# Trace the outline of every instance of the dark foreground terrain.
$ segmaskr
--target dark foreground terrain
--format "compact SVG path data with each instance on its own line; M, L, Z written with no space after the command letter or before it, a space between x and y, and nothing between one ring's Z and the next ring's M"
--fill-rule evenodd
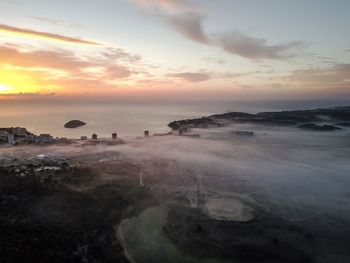
M103 184L82 190L73 190L92 181L97 175L89 168L81 168L67 174L59 174L60 180L40 180L40 177L31 175L17 176L0 168L0 263L29 262L127 262L120 241L116 238L115 227L120 221L125 208L134 204L137 199L148 199L149 195L145 189L136 187L126 181L114 183Z
M349 245L350 241L348 173L350 107L327 109L251 114L233 112L189 120L176 121L169 124L172 129L186 132L188 128L208 128L228 125L226 137L214 136L219 129L205 130L209 139L199 136L194 139L184 136L151 136L128 143L111 146L104 145L38 146L21 146L1 149L0 164L0 263L46 262L80 262L84 263L129 262L138 251L132 236L128 235L129 246L121 232L116 233L122 221L142 215L148 207L166 207L163 222L157 222L157 216L151 213L147 220L155 223L145 222L145 229L135 227L135 237L139 238L141 249L145 254L137 258L139 263L158 262L148 260L161 249L156 242L148 242L150 225L160 230L172 252L164 256L162 262L174 262L171 257L174 250L178 250L177 255L188 255L197 262L276 263L347 263L350 258ZM210 197L226 196L227 190L233 200L244 197L253 210L253 217L243 222L210 216L206 207ZM232 135L231 123L245 123L273 126L288 125L277 131L272 129L260 132L260 136L248 141ZM254 132L238 131L239 135L254 137ZM217 206L218 210L229 211L224 207ZM299 129L316 131L320 132L303 132ZM281 134L282 139L275 136Z
M198 257L215 258L241 263L270 262L278 263L285 262L295 263L324 262L346 262L350 255L348 249L350 228L346 225L345 221L341 222L329 215L317 218L312 218L298 222L291 222L255 208L255 218L248 222L220 221L210 218L199 210L174 206L168 214L167 223L163 229L172 241L183 250ZM340 226L344 231L335 230Z
M220 258L234 262L298 262L302 263L315 262L315 256L312 250L314 243L314 234L306 232L296 226L272 215L260 211L253 220L249 222L219 221L209 218L201 211L190 209L183 209L179 207L173 207L168 214L167 224L165 230L170 238L183 249L191 253L195 253L200 257Z

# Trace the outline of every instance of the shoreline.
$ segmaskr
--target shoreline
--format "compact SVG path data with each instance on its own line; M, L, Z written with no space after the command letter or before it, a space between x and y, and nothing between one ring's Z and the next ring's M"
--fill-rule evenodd
M121 241L121 245L122 245L125 257L129 260L130 263L136 263L136 261L134 261L131 255L128 251L125 242L124 236L122 232L122 227L123 221L126 219L124 219L116 226L117 238Z
M209 120L205 116L198 125L197 119L186 120L183 133L175 129L172 133L145 136L111 145L94 140L92 144L83 146L85 140L70 144L25 144L1 149L0 162L0 226L4 231L4 238L11 241L4 245L9 258L16 255L11 253L13 248L6 245L12 242L27 242L25 254L36 250L36 245L27 240L26 231L34 236L40 231L39 242L55 237L61 246L51 243L53 253L61 255L77 255L80 259L103 260L109 259L134 262L133 254L126 246L121 227L122 222L138 216L149 208L165 204L170 208L163 231L176 248L194 258L216 258L220 260L236 260L240 263L250 263L265 259L274 260L283 258L278 262L297 262L296 254L308 262L317 262L317 252L323 253L321 247L328 243L327 233L339 241L343 236L321 226L331 224L325 212L310 216L302 216L312 212L313 208L308 210L307 203L300 203L295 212L290 199L279 204L274 198L281 198L286 194L278 188L283 186L284 168L292 167L287 181L299 176L298 172L306 170L305 176L311 176L308 172L313 171L315 147L319 145L318 136L328 138L325 147L335 138L341 142L337 132L301 132L293 127L293 137L289 138L288 128L274 130L270 124L265 126L269 136L259 136L262 123L252 133L232 132L241 127L253 127L251 123L246 125L247 120L235 119L238 113L215 116L216 121L226 121L221 127L201 126ZM303 155L312 159L310 164L298 159L298 148L291 148L291 159L287 158L289 153L270 152L270 141L286 146L283 135L294 145L296 139L303 145ZM336 165L343 160L341 155L347 147L342 143L335 155L324 153L326 157L333 156L329 164ZM320 166L329 162L321 156L317 163L317 171L322 171ZM299 132L304 140L316 139L308 148L300 139ZM282 184L266 189L260 187L282 180ZM267 170L250 170L252 163L262 169L267 162ZM69 236L60 228L68 226L73 236ZM45 259L51 256L40 251L40 255ZM344 248L335 241L341 254ZM339 217L336 222L341 225L343 218ZM279 210L284 204L287 208L283 212ZM41 233L40 223L46 232ZM259 149L264 155L256 155ZM304 153L308 149L311 157ZM317 183L317 177L310 177ZM70 243L65 241L67 237L71 239ZM12 234L5 229L13 229ZM284 253L275 252L276 248ZM350 116L345 114L343 120ZM241 196L249 194L246 199ZM210 246L214 243L221 246ZM259 186L259 180L264 183ZM194 136L198 132L200 136Z
M309 131L318 131L323 132L340 131L350 127L350 106L345 106L341 107L337 107L308 110L299 110L272 112L260 112L255 114L240 112L231 112L220 114L216 114L199 118L172 121L167 125L172 131L161 133L156 133L150 134L148 130L144 131L144 136L125 137L132 140L150 136L158 136L179 135L192 136L196 138L197 134L191 134L191 128L217 128L226 126L233 123L249 123L261 125L267 125L293 127ZM54 144L73 144L75 143L115 145L124 143L125 139L121 138L117 138L117 133L113 133L111 137L104 137L98 138L98 135L94 133L91 138L82 135L80 139L74 138L55 138L49 134L40 134L39 136L31 133L25 128L19 127L11 128L0 128L0 132L4 133L2 136L0 133L0 147L5 147L14 146L22 144L37 144L41 145ZM236 131L242 135L248 135L249 131Z

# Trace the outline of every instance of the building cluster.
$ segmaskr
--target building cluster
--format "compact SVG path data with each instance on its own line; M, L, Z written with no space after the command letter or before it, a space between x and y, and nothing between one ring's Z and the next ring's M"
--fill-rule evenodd
M26 140L27 136L32 135L26 130L28 129L17 127L13 127L11 128L0 128L0 142L3 143L15 144L15 142L22 141Z
M104 145L115 145L124 143L125 142L117 137L117 133L112 133L111 139L105 138L98 139L98 135L95 133L93 133L89 139L88 136L81 136L80 139L82 141L87 141L83 143L84 146L89 145L103 144Z
M66 158L58 156L39 155L34 157L32 156L27 158L22 156L15 156L11 154L9 155L1 155L0 162L0 173L8 173L13 175L22 177L27 176L34 176L40 179L40 181L50 181L63 179L64 175L69 175L70 172L74 172L78 167L79 169L79 164L72 161Z
M20 127L12 127L10 128L0 128L0 145L7 145L30 144L51 144L55 143L62 144L70 144L77 140L72 139L55 137L49 134L44 134L36 135L29 132L26 128ZM123 140L119 139L117 133L111 133L111 139L106 138L98 139L98 135L95 133L93 133L90 138L87 136L81 136L80 139L82 141L88 141L83 145L96 144L106 144L111 145L123 143ZM177 133L182 136L199 137L199 134L194 134L190 133L191 128L186 126L182 126ZM169 132L165 133L155 134L152 136L162 136L173 135L173 132ZM150 137L150 133L148 130L144 130L144 138ZM140 136L136 138L141 138Z
M102 141L106 141L107 139L108 138L98 139L98 135L95 133L94 132L91 136L91 139L88 138L88 136L82 136L81 135L80 140L84 141L88 141L87 140L94 142L92 141L97 141L101 142ZM112 133L112 137L111 135L112 141L118 141L116 140L120 141L120 139L118 139L118 137L117 133ZM146 137L150 136L150 132L147 130L145 131L144 132L144 137Z
M10 128L0 128L0 144L9 144L13 145L22 144L33 144L31 143L40 144L63 143L68 143L72 142L69 139L65 138L54 138L52 135L48 134L44 134L36 135L32 133L29 132L26 128L20 127L12 127Z
M26 128L18 127L12 127L10 128L0 128L0 143L5 144L13 144L26 143L35 142L35 135L29 132Z

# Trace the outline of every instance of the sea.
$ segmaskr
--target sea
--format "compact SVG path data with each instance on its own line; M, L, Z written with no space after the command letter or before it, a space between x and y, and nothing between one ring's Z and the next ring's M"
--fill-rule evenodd
M129 138L141 136L145 130L149 130L151 134L156 133L164 133L170 131L167 125L172 121L190 118L194 118L232 111L236 111L254 113L265 111L273 111L320 108L342 106L350 106L350 99L348 100L318 100L280 101L276 100L272 101L263 100L245 101L172 101L137 101L133 100L113 101L66 101L62 100L52 101L42 101L44 100L30 101L26 100L20 101L0 101L0 127L25 127L31 132L35 134L49 133L55 137L78 138L85 136L91 137L94 132L101 138L110 138L112 133L117 133L119 138ZM64 128L64 124L69 121L75 119L83 121L87 123L87 125L74 129L70 129Z

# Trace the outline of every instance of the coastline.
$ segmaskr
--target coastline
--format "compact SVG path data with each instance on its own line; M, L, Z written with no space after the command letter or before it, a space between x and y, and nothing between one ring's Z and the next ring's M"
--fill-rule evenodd
M172 130L168 132L158 133L151 134L153 136L180 135L186 135L191 128L216 128L225 126L234 123L250 123L255 124L294 127L306 130L315 131L338 131L350 126L350 106L345 106L341 107L323 108L309 110L301 110L270 112L261 112L254 114L242 112L231 112L220 114L216 114L199 118L178 120L170 122L167 126ZM69 144L81 142L86 145L91 144L98 144L115 145L124 143L123 139L117 137L117 133L112 133L110 138L106 137L98 138L98 134L93 133L90 138L87 136L83 136L79 139L60 137L56 137L46 133L38 135L33 134L24 127L11 127L7 128L0 128L0 145L6 146L24 144L39 144L43 145L52 144ZM144 138L150 135L148 130L144 130ZM142 136L135 136L134 138L140 139ZM193 133L192 136L197 137ZM76 129L79 127L73 127Z
M2 200L1 228L12 228L15 234L5 231L5 240L15 238L24 243L28 237L23 236L24 226L33 227L33 236L38 230L38 222L48 231L38 238L44 240L55 234L57 229L70 224L75 235L67 246L57 247L52 243L54 253L76 254L79 259L104 260L102 254L110 259L134 262L132 251L128 250L121 228L121 222L140 215L147 209L165 202L169 209L164 232L177 249L195 258L208 258L222 260L234 260L245 263L258 262L264 258L268 260L298 260L297 254L307 262L318 262L317 252L322 253L321 247L328 243L327 239L322 240L321 236L334 235L341 254L344 248L337 242L344 237L321 225L330 223L326 211L315 215L311 202L300 205L300 212L289 206L292 199L279 203L270 197L281 199L288 193L278 189L285 186L282 174L291 169L291 176L303 172L310 177L310 171L318 175L322 165L314 158L315 148L319 146L318 137L327 139L324 147L338 139L340 149L320 157L323 164L339 164L345 157L348 147L341 140L346 140L348 133L347 126L340 131L305 131L294 126L262 122L256 123L256 119L236 119L246 115L231 113L207 118L179 121L180 125L170 133L148 135L125 141L109 139L72 140L72 143L62 144L57 143L21 144L11 147L1 148L0 165ZM294 144L296 140L303 145L303 151L309 151L299 165L298 154L293 154L298 148L291 148L291 154L275 152L270 143L288 145L285 140ZM260 171L250 170L251 162L262 168L267 163L267 168ZM345 219L342 215L334 214L338 225ZM246 204L235 204L239 200L249 203L250 209L246 210ZM36 245L28 242L26 254ZM348 121L349 116L347 110L341 121ZM269 192L259 186L260 181L264 187L270 184ZM210 125L214 120L223 124L218 126ZM314 167L317 163L319 168L308 171L308 167ZM212 242L223 245L210 248ZM283 253L273 252L278 246ZM255 156L258 150L266 155ZM10 253L12 247L2 246ZM332 118L320 122L335 122ZM65 240L65 236L57 235L58 239ZM291 157L292 164L285 160ZM280 185L275 185L277 180L281 180ZM311 143L309 148L303 141ZM20 186L23 192L15 190ZM42 253L43 258L51 256ZM323 201L329 199L325 194ZM225 191L231 191L231 197ZM259 231L264 234L257 237ZM85 227L80 224L86 221ZM311 247L315 247L316 255ZM311 177L317 182L317 177Z

